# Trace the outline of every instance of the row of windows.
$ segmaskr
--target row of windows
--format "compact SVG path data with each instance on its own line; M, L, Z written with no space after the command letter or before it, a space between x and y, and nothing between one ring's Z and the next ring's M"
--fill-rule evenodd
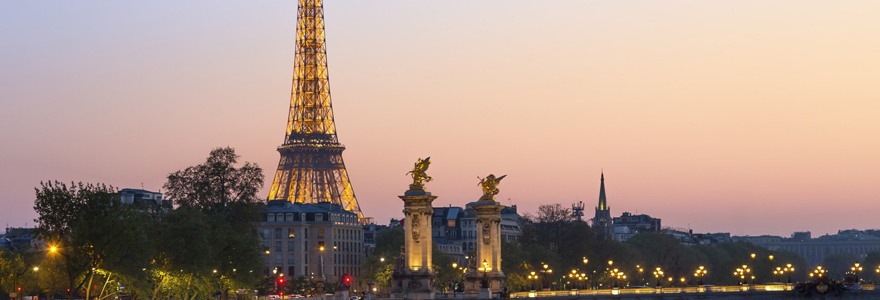
M361 229L353 229L341 228L337 228L336 230L335 228L335 233L338 238L338 239L347 240L362 240L363 232Z
M359 253L362 249L361 243L357 242L335 242L334 245L335 249L344 252L355 252Z
M337 238L337 239L346 240L361 241L363 238L363 234L362 230L358 229L336 228L334 232ZM294 239L296 235L295 228L274 228L274 239L279 240L283 239L285 236L290 239ZM270 232L273 232L267 228L262 230L262 239L267 240L271 237ZM317 228L317 239L324 239L325 235L324 228ZM303 234L305 239L309 239L309 228L303 228Z
M339 264L356 265L360 265L361 261L361 259L360 255L350 254L335 254L334 257L334 263Z
M293 213L267 213L266 218L266 222L278 222L309 221L325 221L325 215L321 213L316 213L313 215L302 213L297 214ZM330 214L330 221L351 224L359 224L356 215L340 214Z

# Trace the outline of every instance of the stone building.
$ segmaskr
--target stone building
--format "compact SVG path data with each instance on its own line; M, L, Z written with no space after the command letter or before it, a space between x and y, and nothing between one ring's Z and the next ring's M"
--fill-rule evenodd
M445 207L434 207L434 213L432 217L432 232L434 239L438 244L440 251L452 255L461 264L465 264L465 257L475 253L478 234L476 226L476 211L470 206L463 207L451 206ZM522 234L522 229L520 225L521 217L518 213L516 205L504 207L501 211L501 239L507 241L517 241Z
M293 203L282 200L268 201L262 216L262 220L257 226L264 252L265 273L269 275L274 274L283 274L287 279L303 276L316 281L337 282L344 275L350 275L354 283L361 274L360 267L363 257L364 245L363 228L359 222L357 214L344 210L341 206L325 202L314 204Z

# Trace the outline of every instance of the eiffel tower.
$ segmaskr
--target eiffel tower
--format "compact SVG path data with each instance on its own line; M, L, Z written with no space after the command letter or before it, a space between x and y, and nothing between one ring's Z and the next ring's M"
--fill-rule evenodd
M278 147L281 157L270 191L268 200L285 200L296 203L309 203L328 202L342 206L346 210L356 213L363 220L364 216L360 208L351 184L341 155L345 147L338 142L332 108L329 85L322 0L299 0L296 33L296 40L293 84L289 115L285 138L282 145Z

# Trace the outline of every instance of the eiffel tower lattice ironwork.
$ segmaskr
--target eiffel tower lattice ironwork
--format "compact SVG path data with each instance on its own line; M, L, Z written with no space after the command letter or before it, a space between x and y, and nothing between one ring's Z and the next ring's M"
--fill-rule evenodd
M331 103L328 73L322 0L300 0L298 6L294 71L290 110L284 142L278 149L281 157L270 191L268 200L285 200L296 203L309 203L328 202L340 205L346 210L358 214L359 218L364 218L354 192L342 158L342 153L345 147L338 142Z

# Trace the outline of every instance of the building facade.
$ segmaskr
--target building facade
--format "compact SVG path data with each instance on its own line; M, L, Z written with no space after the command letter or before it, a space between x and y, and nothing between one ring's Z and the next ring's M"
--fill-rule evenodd
M621 216L612 219L613 233L613 239L622 242L626 240L634 235L645 232L661 232L661 219L652 217L646 214L634 215L628 212L624 212Z
M476 211L469 206L463 207L450 206L446 207L434 207L434 213L432 217L432 232L434 239L438 244L441 252L453 255L462 265L465 261L465 257L473 254L476 250L478 234L478 229L476 223ZM517 241L522 234L522 229L520 225L521 217L518 213L516 205L504 207L501 211L501 239L507 241Z
M771 250L788 251L799 254L811 265L821 264L824 259L831 255L840 254L851 254L856 256L860 261L865 259L868 253L875 252L880 252L880 232L869 230L865 231L857 230L842 230L834 235L826 235L816 238L811 238L811 232L796 232L789 238L774 236L753 236L735 237L734 240L746 241L758 246L765 247Z
M285 200L274 200L268 202L263 212L262 220L257 227L264 252L265 274L293 278L302 276L314 280L323 280L327 282L337 282L344 275L351 276L354 282L361 275L360 267L364 253L364 244L363 228L356 213L345 210L342 206L325 202L314 204L292 203Z

